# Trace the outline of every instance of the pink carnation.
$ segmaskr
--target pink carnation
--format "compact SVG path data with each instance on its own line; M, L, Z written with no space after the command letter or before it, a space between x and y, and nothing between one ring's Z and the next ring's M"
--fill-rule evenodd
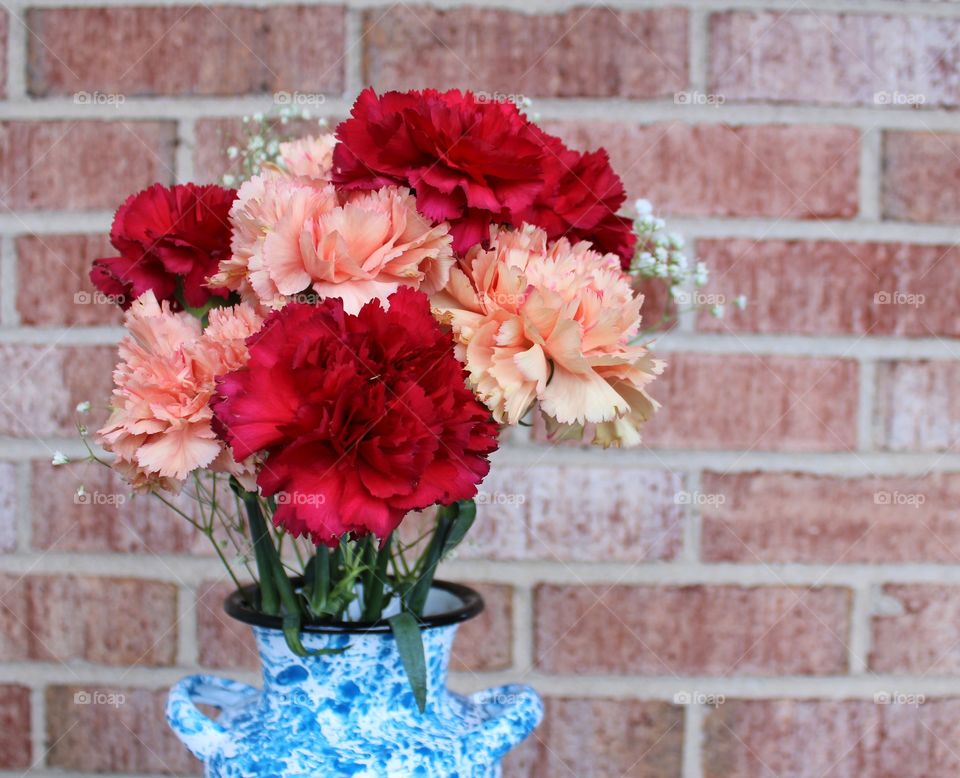
M138 488L158 487L175 490L196 468L208 467L240 475L249 474L251 463L237 464L210 425L213 417L209 404L218 376L244 366L247 358L245 339L259 329L262 319L247 305L212 309L208 329L202 332L198 320L188 314L172 312L168 302L159 303L151 291L137 299L126 314L125 325L129 333L120 343L120 362L114 372L113 413L98 434L101 445L116 455L116 467Z
M516 425L535 404L539 406L552 432L581 433L588 422L596 426L595 442L605 445L635 445L640 442L639 428L659 406L646 392L647 385L663 370L663 363L651 358L645 347L629 343L639 332L642 296L635 294L617 255L594 252L588 242L570 244L565 238L549 245L545 231L526 225L521 230L491 230L491 249L473 248L459 267L453 269L447 288L432 300L441 318L452 326L460 359L465 363L472 385L498 421Z
M289 174L318 182L326 183L330 180L333 163L333 153L337 138L332 134L325 134L318 136L310 136L279 144L280 156L283 167Z
M222 264L212 282L240 292L243 298L266 308L279 308L294 295L312 292L321 298L334 297L341 299L347 313L355 313L372 298L384 300L403 284L431 294L444 287L454 261L447 224L434 226L416 211L415 201L407 189L392 187L341 196L333 186L315 187L301 181L271 175L256 177L242 186L230 215L234 229L233 256Z

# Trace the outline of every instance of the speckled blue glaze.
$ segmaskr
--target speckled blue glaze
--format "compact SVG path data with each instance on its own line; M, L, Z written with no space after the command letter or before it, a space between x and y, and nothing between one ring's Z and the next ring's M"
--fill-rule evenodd
M542 715L542 701L531 688L512 684L465 697L446 690L449 660L456 624L425 629L422 633L428 671L428 699L424 714L417 709L391 633L302 635L307 649L348 647L342 654L304 658L291 654L280 631L261 627L253 627L263 665L263 690L215 676L196 675L185 678L170 691L166 715L172 729L198 759L205 763L205 776L263 776L343 778L499 778L501 757L537 727ZM194 703L207 703L223 711L215 721L204 715Z

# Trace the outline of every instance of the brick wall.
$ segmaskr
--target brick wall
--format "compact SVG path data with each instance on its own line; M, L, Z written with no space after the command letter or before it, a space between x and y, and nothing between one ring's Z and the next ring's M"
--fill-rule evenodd
M607 146L632 195L648 197L715 269L713 292L750 297L746 311L685 319L658 343L671 366L656 388L665 405L640 450L607 453L520 436L499 454L474 537L444 574L480 585L489 607L456 644L456 686L469 689L520 678L545 694L548 715L538 733L508 759L508 778L955 776L960 766L960 436L958 283L960 271L960 4L931 0L619 0L612 6L504 0L488 7L455 0L440 8L365 0L354 4L129 6L115 0L8 0L0 17L0 689L0 774L193 774L196 766L162 724L163 688L199 666L254 678L249 638L219 613L225 588L217 565L186 526L151 501L77 506L72 493L81 479L90 494L115 495L121 487L101 471L49 467L51 452L83 453L73 434L73 405L89 398L103 416L119 316L87 297L86 265L104 251L112 210L126 194L155 181L212 180L229 168L222 152L243 114L271 108L277 90L294 93L333 120L343 116L359 87L460 86L532 98L540 119L577 146Z

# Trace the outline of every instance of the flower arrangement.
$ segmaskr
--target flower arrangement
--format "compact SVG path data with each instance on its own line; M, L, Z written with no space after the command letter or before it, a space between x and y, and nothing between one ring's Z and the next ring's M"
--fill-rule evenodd
M583 437L602 446L635 446L658 404L647 391L665 366L642 342L640 279L659 278L673 290L692 281L705 282L705 268L688 269L680 241L661 237L662 223L642 211L637 222L621 214L626 192L603 150L581 154L542 130L511 102L482 102L469 93L425 91L379 94L368 88L336 132L283 143L258 137L244 155L240 187L157 185L129 198L118 210L110 237L118 256L96 260L90 275L97 288L120 299L127 312L109 419L94 439L109 455L90 449L91 457L118 470L136 490L154 494L207 535L239 588L242 577L258 583L257 610L282 617L288 646L302 655L301 628L306 622L390 620L418 701L425 692L416 630L438 565L463 539L475 518L474 498L502 429L541 416L550 436ZM398 530L408 513L437 508L424 536L403 538ZM197 508L185 512L171 496L184 490Z

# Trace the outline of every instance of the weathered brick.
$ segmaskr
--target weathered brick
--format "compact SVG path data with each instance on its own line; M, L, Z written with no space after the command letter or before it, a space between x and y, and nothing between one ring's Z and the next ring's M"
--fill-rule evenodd
M451 666L452 671L477 672L501 670L510 667L512 658L512 606L513 588L508 585L485 583L468 583L479 591L485 602L485 610L477 617L459 626L452 653Z
M0 551L10 551L16 549L17 541L17 467L11 462L0 462Z
M960 557L960 521L955 513L960 496L960 475L936 474L921 478L892 477L846 478L796 473L758 473L734 474L705 473L701 481L702 555L707 562L727 561L781 563L796 562L848 563L923 562L955 563Z
M960 19L899 15L755 12L714 13L710 18L710 91L731 100L738 100L868 105L880 107L953 106L960 103L960 50L955 43L960 32Z
M73 121L13 121L0 124L0 187L3 193L0 203L9 209L115 209L129 195L156 182L173 183L175 127L173 122L119 121Z
M75 436L77 416L75 408L80 401L91 401L94 409L84 419L91 429L96 429L104 420L112 386L112 371L117 359L115 349L107 346L89 347L7 344L0 344L0 433L20 437Z
M423 6L396 5L386 10L375 8L364 12L364 81L380 90L421 88L425 73L429 73L431 87L481 90L495 100L527 95L567 97L651 97L669 95L686 87L688 79L687 12L680 9L626 11L603 7L578 7L564 12L535 14L488 8L465 7L440 10Z
M65 662L74 659L115 666L142 665L152 666L171 665L175 662L177 646L177 589L173 584L137 579L79 577L70 575L56 576L26 576L0 575L0 660L5 661L28 661Z
M234 619L224 612L223 603L225 598L235 587L229 582L208 581L200 585L197 592L197 636L200 664L207 667L253 669L259 668L258 654L251 627Z
M907 361L883 363L877 369L877 425L878 444L883 448L895 451L943 451L952 448L960 438L960 396L954 390L960 377L960 361Z
M870 667L874 672L926 675L959 674L960 668L960 588L947 586L920 584L884 585L882 602L878 602L873 620L873 633ZM951 561L956 562L956 555Z
M659 448L728 449L812 451L850 450L856 446L857 366L851 359L803 358L741 354L705 354L671 353L662 355L668 363L665 372L650 387L651 395L663 401L663 406L645 428L646 445Z
M233 160L229 159L228 150L232 145L242 149L247 143L246 129L242 119L226 118L199 119L195 126L195 143L193 149L194 181L204 183L219 183L224 175L228 174L236 176L241 173L241 162L239 157ZM282 141L305 136L332 132L342 117L331 116L313 120L290 120L285 124L278 115L265 120L269 135Z
M538 666L546 672L651 675L827 675L844 672L847 665L845 642L848 631L850 592L839 588L750 588L727 586L646 587L619 585L571 586L542 584L536 591L535 651Z
M46 689L46 737L50 747L46 760L51 767L67 770L73 775L83 772L126 773L152 773L174 775L200 775L201 766L164 723L164 713L167 691L91 685L62 686L56 685Z
M30 689L19 685L2 685L0 689L0 769L17 770L28 770L31 766L31 712Z
M689 124L678 122L643 125L598 121L581 122L542 122L546 129L563 137L573 148L588 149L603 146L609 151L614 168L623 179L631 196L648 198L660 213L671 215L714 216L761 216L777 218L851 218L858 213L857 193L859 134L854 128L815 126Z
M122 321L122 312L119 305L97 291L89 279L89 271L94 260L100 257L114 256L118 253L110 246L109 236L105 233L97 235L27 235L16 238L17 274L17 309L22 324L40 326L71 326L116 325Z
M529 466L495 465L478 490L478 518L458 552L462 557L530 560L593 561L610 560L630 561L671 559L678 553L682 542L684 508L676 502L683 485L680 475L668 471L624 469L611 462L611 467L586 467L539 465L533 461Z
M960 336L960 324L953 305L941 291L960 285L960 249L955 247L904 244L848 243L833 241L697 240L697 256L708 263L711 271L710 285L703 294L716 295L727 305L723 319L717 319L705 311L698 318L698 329L711 332L742 332L823 335L853 334L917 336ZM731 305L739 293L747 296L748 304L742 311ZM824 282L842 267L843 284ZM716 300L711 297L698 302L713 304Z
M960 134L924 132L889 132L885 134L882 194L883 215L887 218L905 221L953 224L960 222L960 188L956 185L960 177Z
M960 757L953 745L960 736L960 699L934 699L917 706L906 704L875 704L872 700L748 701L729 701L709 713L706 719L703 762L705 778L768 778L774 775L795 778L862 778L870 776L950 776L960 770Z
M521 747L506 758L504 778L552 778L563 775L585 778L677 778L681 775L683 723L681 709L666 703L612 699L546 698L544 721Z
M80 90L129 96L146 95L236 95L297 90L340 94L344 83L344 9L333 5L278 5L265 9L224 6L66 8L31 9L26 20L33 33L29 38L29 91L36 96L71 94Z
M116 472L98 463L80 462L54 467L46 459L32 464L32 547L60 552L71 551L163 554L186 553L213 553L208 540L185 519L154 495L134 495L131 489ZM196 503L189 497L189 487L179 496L168 495L164 497L185 513L199 519ZM77 496L77 490L82 484L85 495Z

